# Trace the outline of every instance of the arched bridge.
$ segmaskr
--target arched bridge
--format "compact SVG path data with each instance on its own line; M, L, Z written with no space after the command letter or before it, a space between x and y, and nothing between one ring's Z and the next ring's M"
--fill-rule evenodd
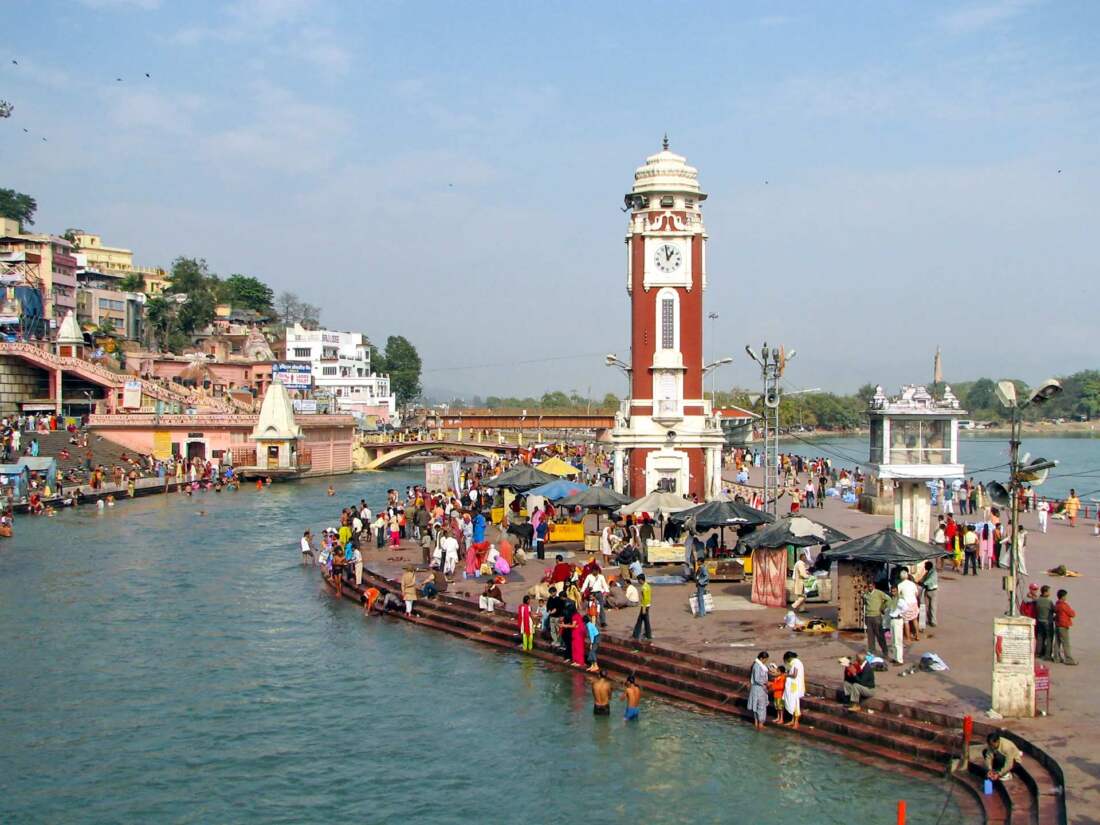
M518 449L515 445L443 440L431 441L404 441L380 443L362 442L356 445L353 455L356 469L375 470L383 469L410 457L427 453L438 455L473 455L487 458L515 454Z

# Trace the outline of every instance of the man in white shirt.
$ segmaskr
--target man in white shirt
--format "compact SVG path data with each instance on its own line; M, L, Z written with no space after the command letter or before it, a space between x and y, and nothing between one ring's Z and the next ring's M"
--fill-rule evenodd
M1041 532L1045 534L1047 531L1047 525L1050 508L1049 502L1043 497L1038 503L1037 507L1039 528Z
M440 547L442 551L443 563L443 572L449 579L453 576L458 560L459 543L457 539L448 533L445 537L440 540Z
M306 529L301 539L301 555L302 563L313 563L316 559L316 555L311 533L311 530Z
M363 557L357 545L354 545L350 561L353 567L356 587L361 586L362 582L363 564Z
M596 569L587 575L582 584L581 591L583 595L591 593L599 608L599 621L600 627L606 628L606 598L609 591L609 586L606 579L601 570Z

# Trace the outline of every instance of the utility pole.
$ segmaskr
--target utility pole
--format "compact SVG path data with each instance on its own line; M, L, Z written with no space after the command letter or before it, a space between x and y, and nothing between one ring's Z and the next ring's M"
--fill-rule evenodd
M788 361L796 355L795 349L786 354L784 347L773 347L769 349L765 341L759 353L754 352L750 346L746 346L746 352L761 368L764 387L763 401L764 407L764 446L765 450L764 469L764 509L773 515L777 514L779 492L778 485L779 425L779 409L781 398L779 383Z
M1017 584L1019 572L1018 540L1019 534L1019 500L1021 468L1019 454L1021 439L1021 408L1017 405L1011 406L1012 420L1010 434L1010 472L1011 520L1012 525L1010 559L1010 571L1008 591L1008 616L1019 616L1017 602Z

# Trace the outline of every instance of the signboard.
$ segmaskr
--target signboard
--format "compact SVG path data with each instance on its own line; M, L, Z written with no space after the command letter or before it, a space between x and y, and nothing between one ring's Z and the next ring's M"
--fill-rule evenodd
M445 461L443 462L429 462L425 464L425 485L429 491L459 490L459 461Z
M272 380L282 382L287 389L309 389L312 385L311 364L302 362L274 362L272 366Z
M154 431L153 436L153 455L155 459L161 460L165 460L171 457L172 453L171 431Z
M292 401L292 403L295 413L304 413L313 414L317 413L317 400L310 400L296 399Z
M1034 658L1034 620L1028 617L999 616L994 619L993 673L991 697L992 708L1003 716L1013 718L1034 716L1035 706L1036 673Z
M132 379L126 381L124 385L123 398L122 407L128 409L140 409L142 404L141 381Z

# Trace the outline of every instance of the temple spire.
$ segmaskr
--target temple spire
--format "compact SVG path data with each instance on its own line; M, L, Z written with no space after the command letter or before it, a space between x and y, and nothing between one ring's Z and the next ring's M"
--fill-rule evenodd
M663 138L662 147L664 151L669 151L669 139L666 131Z

